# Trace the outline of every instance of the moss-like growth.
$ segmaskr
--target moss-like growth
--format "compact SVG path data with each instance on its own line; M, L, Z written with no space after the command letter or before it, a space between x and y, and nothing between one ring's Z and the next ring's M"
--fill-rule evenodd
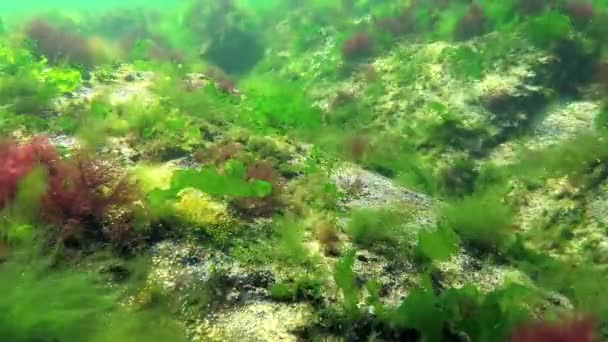
M355 243L364 246L372 246L381 243L397 244L406 234L403 230L403 224L407 217L403 218L406 214L384 209L357 209L351 215L351 220L345 230L351 237Z
M444 225L440 225L433 231L429 231L423 230L418 233L418 243L416 247L416 252L417 256L428 261L444 261L448 259L458 252L459 244L458 236L448 227Z
M179 199L173 204L173 210L177 220L182 222L187 227L186 235L190 235L200 231L214 242L222 245L227 245L230 241L230 237L235 233L234 228L236 225L231 218L226 205L220 202L214 200L208 195L194 189L186 188L178 195Z
M269 290L270 295L273 300L283 302L291 302L307 300L313 302L319 302L322 298L322 294L321 283L316 279L308 277L302 277L292 281L288 281L275 283Z
M197 36L196 40L204 44L204 49L200 52L203 56L230 74L242 74L248 72L264 55L265 47L260 29L253 17L249 13L233 3L218 3L210 4L204 1L192 1L184 19L184 23L191 32Z
M594 125L596 129L603 131L607 129L608 129L608 105L604 104L599 112L595 115L594 120Z
M540 47L545 48L550 47L552 43L566 38L573 30L571 22L567 16L555 11L548 11L543 14L530 20L525 30L527 36L532 42Z
M569 95L578 95L580 86L593 81L596 65L600 55L600 48L596 44L567 39L563 39L555 42L552 52L555 57L554 63L550 64L548 71L549 75L548 79L549 83L548 86L552 87L557 90L560 94Z
M27 72L22 72L16 75L0 78L0 104L8 106L13 111L19 114L29 114L40 115L51 108L52 100L58 93L54 86L46 83Z
M243 83L242 88L251 98L246 103L253 111L242 118L245 124L261 132L266 132L270 129L280 132L288 131L312 134L315 130L320 128L322 116L321 111L313 106L303 90L297 82L286 82L282 80L269 77L248 79Z
M476 168L476 166L472 160L467 158L460 158L455 161L448 167L440 171L439 176L440 188L442 193L450 197L460 197L472 194L475 189L475 185L479 172Z
M175 199L182 190L188 188L193 188L211 195L238 197L263 197L269 194L272 189L270 183L259 180L248 182L245 177L246 170L244 164L237 162L233 162L225 168L225 174L219 174L217 170L213 168L202 168L199 170L181 170L173 172L169 188L164 190L162 189L156 189L149 194L149 198L153 207L162 208L164 202L168 200Z
M466 197L449 205L442 211L446 224L454 230L460 236L464 243L482 252L500 251L505 249L508 245L514 233L513 229L514 223L513 213L511 208L501 202L501 199L491 194L484 194L482 195L475 195Z
M339 260L335 267L334 274L334 279L338 287L342 292L343 307L345 315L352 321L356 320L361 313L358 307L359 295L360 290L357 286L353 269L356 252L353 250L347 252L341 260Z
M53 340L72 341L83 340L104 342L112 340L137 341L157 340L184 341L183 326L166 316L166 312L155 308L128 310L119 306L121 295L118 289L103 285L95 275L88 272L51 269L46 264L37 259L21 259L17 257L0 266L0 288L4 294L0 300L0 307L4 313L0 321L0 336L15 342L38 340L42 341Z
M583 185L586 178L585 175L599 165L603 161L608 160L608 138L602 133L584 132L575 137L540 150L530 151L524 151L521 156L519 162L509 169L520 178L527 180L540 179L544 179L552 177L558 177L569 176L572 181L578 181Z
M422 159L416 149L411 143L399 137L391 135L382 135L371 141L368 149L371 152L363 154L361 162L365 167L390 178L394 179L399 183L412 190L430 194L436 193L436 182L431 171L429 166Z

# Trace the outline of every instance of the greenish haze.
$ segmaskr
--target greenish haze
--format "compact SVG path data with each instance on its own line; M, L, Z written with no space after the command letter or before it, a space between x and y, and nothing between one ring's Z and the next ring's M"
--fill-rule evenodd
M259 314L267 307L279 313L276 336L314 341L507 341L525 324L589 316L597 340L608 340L608 303L602 298L608 260L605 192L608 180L608 122L607 1L439 0L177 0L127 1L26 0L0 3L0 291L0 340L52 342L167 341L206 340L265 338L268 316ZM292 314L308 321L286 330Z

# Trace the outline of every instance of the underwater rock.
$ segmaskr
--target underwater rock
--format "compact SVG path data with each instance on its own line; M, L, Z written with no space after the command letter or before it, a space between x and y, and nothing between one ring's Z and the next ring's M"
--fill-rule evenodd
M163 290L180 304L180 309L188 323L188 331L194 341L205 340L222 341L235 338L251 341L272 341L277 336L289 341L297 341L293 331L297 328L306 325L313 316L311 308L305 303L292 304L267 302L267 289L275 281L272 273L263 269L250 270L242 268L230 258L218 252L210 251L205 247L188 244L169 242L162 242L153 248L153 268L150 273L149 282L153 284L160 284ZM208 302L208 308L217 308L211 311L206 310L202 311L192 310L191 301L197 296ZM183 259L196 260L196 262L183 263Z
M539 89L529 86L523 86L512 90L508 93L492 95L481 98L480 100L485 109L491 113L490 122L501 130L493 138L493 144L497 144L506 141L515 134L521 133L530 127L537 117L541 116L544 108L547 104L548 100L545 94Z
M226 206L212 199L209 195L193 189L185 189L179 196L179 200L174 204L174 208L177 215L191 225L203 228L206 227L226 226L231 220Z
M286 304L266 302L260 302L241 307L219 312L199 323L195 330L194 336L200 336L201 340L224 341L247 341L256 342L277 341L296 342L300 340L295 332L308 325L314 317L312 310L307 304L303 303Z
M406 203L410 206L422 209L428 209L432 207L434 201L429 197L425 195L416 193L396 185L389 179L369 171L351 166L345 165L339 169L331 178L341 187L345 187L355 181L360 184L360 191L356 199L348 200L345 205L352 208L363 207L380 207L387 206L398 203Z

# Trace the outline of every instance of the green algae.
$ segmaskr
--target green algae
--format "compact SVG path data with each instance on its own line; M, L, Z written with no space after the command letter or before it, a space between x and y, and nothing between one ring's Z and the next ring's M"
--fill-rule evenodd
M311 340L342 336L348 340L377 339L500 341L508 338L512 331L531 318L553 318L555 304L537 293L555 291L569 302L558 314L580 312L600 318L607 317L605 303L593 304L605 276L593 255L601 255L603 223L590 215L606 180L605 113L574 113L562 122L553 109L565 103L604 103L603 58L599 51L605 3L593 2L594 13L572 11L565 3L524 14L523 1L477 1L483 9L482 21L467 2L362 1L266 2L241 1L209 3L190 0L157 13L149 8L137 15L121 11L98 16L75 11L47 14L48 22L87 41L98 57L111 56L107 64L83 67L36 55L34 45L16 43L5 34L24 34L23 23L6 22L0 50L0 133L20 140L41 132L57 138L65 155L80 152L62 137L74 138L99 158L114 158L135 169L152 163L170 167L171 173L134 172L145 196L139 203L142 217L124 219L125 227L145 222L137 257L151 255L160 240L201 245L211 254L234 259L248 269L269 272L276 280L242 285L222 269L207 283L223 294L240 293L237 304L218 295L211 310L204 299L177 312L117 309L120 295L93 280L95 275L70 275L81 251L59 253L70 261L58 269L13 272L12 254L2 266L0 277L7 279L6 312L49 295L47 314L27 312L21 325L0 321L0 333L19 341L19 335L69 341L85 336L91 340L183 340L175 316L197 331L196 322L229 307L239 309L257 301L310 303L316 319L302 329ZM46 182L34 175L23 180L24 189L2 213L2 242L17 246L44 229L26 213L38 211L34 199ZM402 203L387 203L387 208L365 208L366 202L383 202L382 184L374 184L370 193L365 173L353 176L346 187L336 185L340 167L345 162L383 176L382 180L408 188L393 197L438 202L437 218L428 223L419 210L399 210ZM360 61L342 60L343 45L361 33L374 42ZM487 280L483 275L509 266L529 276L526 285ZM251 215L238 201L271 198L281 199L270 215ZM275 177L250 178L247 168L257 163L268 165ZM173 267L199 268L198 256L182 255ZM322 217L333 226L321 238L315 224ZM538 227L528 216L542 214L554 217ZM571 121L591 130L593 120L595 132L572 130ZM120 217L120 205L99 228ZM122 40L124 51L116 45L122 30L133 35ZM537 255L528 250L551 244L551 249ZM542 104L533 107L530 94L540 94ZM432 279L411 280L428 271ZM83 308L75 292L91 304ZM432 201L407 189L433 196ZM189 284L187 276L174 282ZM586 76L595 69L597 80ZM588 26L584 15L594 16ZM549 207L564 202L564 209ZM560 275L571 269L573 277ZM123 101L135 92L136 99Z

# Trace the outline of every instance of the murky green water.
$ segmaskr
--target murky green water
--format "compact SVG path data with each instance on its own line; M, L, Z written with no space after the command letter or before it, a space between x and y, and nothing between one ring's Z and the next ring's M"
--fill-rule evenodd
M608 0L253 0L1 1L0 6L0 342L262 341L579 342L608 341L608 214Z

